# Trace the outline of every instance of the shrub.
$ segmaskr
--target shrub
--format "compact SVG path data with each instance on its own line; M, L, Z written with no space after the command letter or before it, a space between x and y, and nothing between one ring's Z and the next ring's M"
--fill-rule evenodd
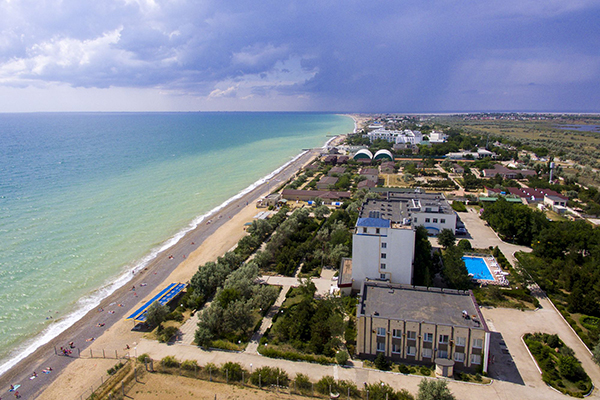
M422 366L419 371L422 375L429 376L431 375L431 369L425 366Z
M400 364L398 367L399 371L400 372L404 374L408 374L410 373L410 369L405 365L404 364Z
M340 365L346 365L347 362L349 358L348 354L345 350L341 350L336 353L336 362Z
M227 377L231 381L242 381L242 373L245 371L239 363L227 362L221 368L221 374Z
M151 359L148 353L144 353L137 357L138 362L143 363L144 363L146 359Z
M159 342L164 343L168 342L178 331L178 328L173 326L168 326L170 327L165 328L158 334L158 338Z
M295 385L297 390L301 392L306 392L312 389L312 384L309 379L307 375L298 372L294 380Z
M376 367L377 368L381 370L389 370L390 366L390 364L386 357L382 354L384 353L379 353L375 359L374 363Z
M120 369L124 366L124 363L120 362L119 363L107 370L108 375L112 375L114 374Z
M255 385L259 385L259 376L261 385L276 385L279 380L279 386L287 386L289 383L289 378L286 372L278 368L274 368L266 366L256 369L251 375L251 382Z
M175 357L173 356L166 356L160 361L161 365L162 366L166 368L174 368L179 367L179 363Z
M184 318L183 314L179 311L176 310L168 314L165 319L168 320L173 320L175 321L182 322Z
M331 389L331 393L334 393L338 391L335 379L331 376L323 376L315 385L315 387L316 391L322 394L329 395Z
M192 371L199 369L199 367L196 360L186 360L181 363L181 368L185 370Z

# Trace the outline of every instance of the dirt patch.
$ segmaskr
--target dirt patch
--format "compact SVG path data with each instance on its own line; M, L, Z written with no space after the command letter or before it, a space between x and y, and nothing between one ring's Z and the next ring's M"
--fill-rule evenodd
M295 395L290 395L288 391L281 392L262 390L256 388L205 381L184 377L154 373L152 374L145 374L140 383L138 383L131 389L127 395L131 398L138 400L175 399L238 399L261 400L279 399L283 398L290 399L306 399L306 397Z

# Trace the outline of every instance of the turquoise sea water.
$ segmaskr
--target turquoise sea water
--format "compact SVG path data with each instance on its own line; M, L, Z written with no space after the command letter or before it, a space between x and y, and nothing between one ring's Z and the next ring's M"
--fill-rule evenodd
M352 119L340 115L300 113L58 113L54 114L0 114L0 374L21 357L66 328L127 279L125 271L140 267L159 251L174 242L206 213L292 159L304 148L321 146L328 140L326 136L350 132L354 128Z

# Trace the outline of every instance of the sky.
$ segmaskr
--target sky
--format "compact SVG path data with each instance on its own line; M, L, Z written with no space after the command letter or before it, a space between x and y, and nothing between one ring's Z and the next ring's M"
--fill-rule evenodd
M300 111L420 113L431 112L510 111L600 112L600 0L361 0L194 0L0 0L0 112L75 111Z

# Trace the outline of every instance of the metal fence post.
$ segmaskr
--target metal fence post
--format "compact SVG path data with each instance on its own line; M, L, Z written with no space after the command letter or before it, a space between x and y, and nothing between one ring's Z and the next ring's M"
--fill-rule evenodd
M121 386L122 396L125 397L125 395L124 384L122 380L121 382Z
M280 390L279 389L279 374L277 377L277 382L276 391Z
M366 399L369 400L369 389L367 389L366 394Z
M93 358L93 353L91 347L90 350L90 358Z
M245 384L245 375L243 370L242 372L242 384L246 385Z
M118 354L116 348L115 351L115 359L118 359Z
M347 394L347 400L350 400L350 387L348 387Z
M259 372L259 389L263 388L261 386L261 375Z
M212 382L212 368L209 368L209 381Z
M106 358L105 351L105 349L102 350L103 354L103 358Z
M226 368L226 383L228 383L228 371Z

